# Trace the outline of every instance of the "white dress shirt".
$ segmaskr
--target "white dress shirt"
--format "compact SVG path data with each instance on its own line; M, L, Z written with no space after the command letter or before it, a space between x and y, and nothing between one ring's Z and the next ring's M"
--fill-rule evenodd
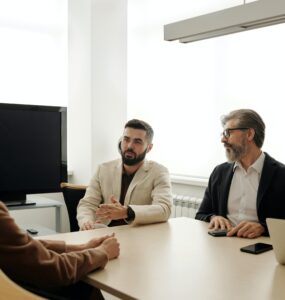
M234 173L230 189L228 201L228 218L235 227L238 224L242 221L251 221L258 222L256 200L257 202L257 193L260 179L264 163L265 154L262 152L258 159L249 167L247 171L245 170L239 162L235 163L233 171Z

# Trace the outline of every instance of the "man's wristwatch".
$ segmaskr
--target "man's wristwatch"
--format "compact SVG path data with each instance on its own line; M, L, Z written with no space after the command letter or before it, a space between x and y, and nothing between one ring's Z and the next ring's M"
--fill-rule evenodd
M125 219L127 223L128 222L132 222L135 218L135 213L133 209L129 206L127 208L127 218Z

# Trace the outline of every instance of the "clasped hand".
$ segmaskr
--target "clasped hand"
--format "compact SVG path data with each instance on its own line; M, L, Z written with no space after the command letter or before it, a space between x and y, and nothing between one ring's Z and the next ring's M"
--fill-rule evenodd
M81 251L87 250L90 249L97 249L102 251L107 254L108 259L112 259L118 257L120 252L120 247L119 243L116 238L114 233L110 235L105 235L100 237L96 237L91 239L87 242L83 244L75 245L66 245L66 252Z
M221 216L213 216L211 219L209 226L209 229L213 229L215 230L220 229L224 229L228 230L227 236L229 237L235 235L239 237L250 238L256 238L260 236L264 233L265 229L260 223L256 222L247 221L243 221L237 225L238 226L233 227L229 220Z
M111 220L126 219L127 217L127 207L123 206L115 197L116 196L111 196L110 201L112 202L109 204L101 204L97 210L96 211L96 219L100 220L104 220L111 219Z

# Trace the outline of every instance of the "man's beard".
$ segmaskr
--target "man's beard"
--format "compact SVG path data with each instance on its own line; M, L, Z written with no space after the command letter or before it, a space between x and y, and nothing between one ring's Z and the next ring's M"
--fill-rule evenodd
M224 143L225 146L228 146L228 148L226 148L226 155L229 162L233 162L241 160L241 159L246 153L247 152L247 148L244 140L243 140L240 145L236 145L227 143Z
M147 152L147 147L146 149L142 154L138 155L137 155L130 149L127 150L123 153L121 149L120 148L120 152L122 159L123 163L128 166L133 166L139 163L144 160ZM128 158L124 155L126 155L126 152L130 152L134 154L134 157L132 158Z

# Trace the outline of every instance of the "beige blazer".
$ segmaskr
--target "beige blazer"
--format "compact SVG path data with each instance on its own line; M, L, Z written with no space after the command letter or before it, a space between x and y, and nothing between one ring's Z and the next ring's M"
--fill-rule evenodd
M135 218L132 224L144 224L167 221L171 213L172 198L170 178L167 168L153 161L149 161L145 160L143 165L137 171L126 193L124 205L129 206L135 211ZM110 203L110 198L112 194L118 199L120 199L122 172L122 160L118 159L110 162L104 163L99 166L88 187L85 196L80 200L77 211L77 217L80 228L86 221L96 221L95 212L100 203ZM107 223L106 224L110 223L110 219Z

